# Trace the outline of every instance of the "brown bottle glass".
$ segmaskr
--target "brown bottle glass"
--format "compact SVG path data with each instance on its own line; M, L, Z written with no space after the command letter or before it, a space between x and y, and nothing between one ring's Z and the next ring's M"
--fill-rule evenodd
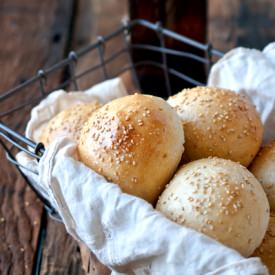
M162 26L203 43L206 43L207 21L207 0L202 0L129 0L129 9L130 19L145 19L154 23L158 21L161 22ZM150 65L137 67L137 73L141 84L141 88L143 92L157 95L163 97L167 97L168 93L165 81L163 70ZM168 67L173 68L202 83L206 82L206 74L205 65L199 62L185 58L167 55L167 59ZM131 40L132 44L143 44L160 45L159 38L154 31L151 31L143 27L137 27L132 30ZM134 49L132 52L133 61L136 63L144 61L162 62L162 58L160 53L154 53L146 50ZM201 56L206 54L202 51L170 38L165 38L165 47L182 51L194 53ZM186 87L191 87L193 85L170 74L169 73L172 94L176 93Z

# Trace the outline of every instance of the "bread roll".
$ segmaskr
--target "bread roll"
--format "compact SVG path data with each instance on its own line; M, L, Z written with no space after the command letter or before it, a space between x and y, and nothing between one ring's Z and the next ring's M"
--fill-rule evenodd
M262 185L267 195L270 205L272 211L275 211L275 141L272 142L272 143L263 147L258 154L254 160L250 168L251 171L259 181Z
M159 198L156 208L169 218L177 223L194 229L205 234L238 251L244 256L250 256L261 243L267 229L269 218L269 205L266 196L262 187L255 177L243 166L237 163L231 161L218 158L209 158L191 162L186 165L181 167Z
M78 141L81 129L85 122L95 110L99 108L100 104L95 101L94 102L88 103L78 104L59 113L54 117L50 120L48 124L42 133L41 138L41 142L47 147L55 139L59 137L64 136L68 137L76 141Z
M262 142L263 128L259 115L254 107L247 98L228 90L210 87L198 87L191 89L185 89L181 92L169 98L168 102L177 112L181 118L184 126L185 136L186 141L184 157L190 161L203 158L210 156L215 156L239 162L244 166L248 166L255 156Z
M184 135L180 119L176 113L165 101L160 98L147 95L136 94L114 100L93 113L91 117L83 128L81 132L80 142L78 148L80 158L86 165L113 182L119 184L122 190L127 193L141 197L151 203L155 203L159 195L177 168L183 152Z
M255 252L252 256L259 257L260 257L264 264L268 267L270 274L271 275L275 275L275 214L274 214L270 216L270 219L269 226L264 239L261 245Z

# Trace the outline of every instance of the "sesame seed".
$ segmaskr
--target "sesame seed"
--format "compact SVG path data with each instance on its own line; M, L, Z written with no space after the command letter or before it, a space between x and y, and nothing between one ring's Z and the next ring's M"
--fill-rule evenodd
M214 225L210 224L209 227L209 228L212 232L214 229Z

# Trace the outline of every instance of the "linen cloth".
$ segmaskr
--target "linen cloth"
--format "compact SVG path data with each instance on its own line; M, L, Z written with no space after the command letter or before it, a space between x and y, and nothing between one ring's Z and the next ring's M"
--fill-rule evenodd
M68 231L72 236L86 244L99 259L103 263L111 269L113 274L206 274L268 274L267 270L262 264L259 258L245 259L237 252L194 230L180 226L167 219L147 202L139 198L122 193L118 185L111 183L75 159L76 144L70 140L62 137L49 146L39 163L29 157L23 152L19 153L17 157L18 161L30 169L36 171L37 176L22 168L25 174L34 182L55 207L59 213ZM102 103L127 94L120 79L114 79L98 85L96 90L91 89L87 92L67 93L60 91L55 92L42 101L31 113L31 118L26 131L28 137L37 141L44 126L51 117L68 106L80 101L87 101L98 98Z

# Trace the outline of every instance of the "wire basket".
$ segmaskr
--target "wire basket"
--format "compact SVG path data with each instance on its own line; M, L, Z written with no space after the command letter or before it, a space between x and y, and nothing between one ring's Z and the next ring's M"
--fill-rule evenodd
M138 69L148 66L160 69L163 73L163 78L165 85L166 95L161 96L166 97L172 94L171 81L171 77L177 78L182 84L183 89L188 82L192 86L205 84L198 81L191 76L181 72L175 68L169 66L167 59L168 56L174 56L183 62L187 59L196 62L204 64L207 75L214 60L222 57L223 53L217 50L212 48L211 44L203 44L189 38L176 33L162 27L160 23L154 24L144 20L135 20L130 22L125 23L115 31L103 37L98 37L97 42L76 52L73 51L69 53L68 57L56 64L44 70L38 70L37 75L23 82L17 86L5 92L0 95L0 143L5 151L7 160L13 164L17 168L28 184L41 200L50 216L60 221L59 215L49 202L36 188L35 183L31 182L22 172L20 168L21 166L16 160L15 156L18 151L23 151L38 161L42 156L45 150L42 143L37 143L25 137L24 133L20 133L19 128L26 125L28 118L22 119L19 114L21 110L29 110L50 93L55 90L60 89L66 89L83 90L90 87L91 83L81 81L88 76L89 80L94 75L100 73L103 78L97 80L98 82L119 76L125 72L130 71L135 86L140 89L140 80L136 73ZM158 45L142 44L137 44L131 43L131 32L137 27L141 27L153 32L158 39ZM145 60L133 62L133 52L140 50L159 55L159 61ZM184 44L200 52L200 54L172 49L166 46L167 39L173 39L179 43ZM111 53L108 57L105 49L116 39L121 39L122 45L122 49L112 49ZM55 86L51 86L50 79L54 77L62 71L66 71L61 83ZM76 64L81 59L85 60L85 69L80 73L76 74ZM7 125L4 120L10 116L14 116L18 117L18 122L14 125ZM108 72L108 65L114 62L120 62L116 71ZM122 64L122 55L125 64ZM94 61L96 55L98 62ZM146 90L142 92L151 93Z

